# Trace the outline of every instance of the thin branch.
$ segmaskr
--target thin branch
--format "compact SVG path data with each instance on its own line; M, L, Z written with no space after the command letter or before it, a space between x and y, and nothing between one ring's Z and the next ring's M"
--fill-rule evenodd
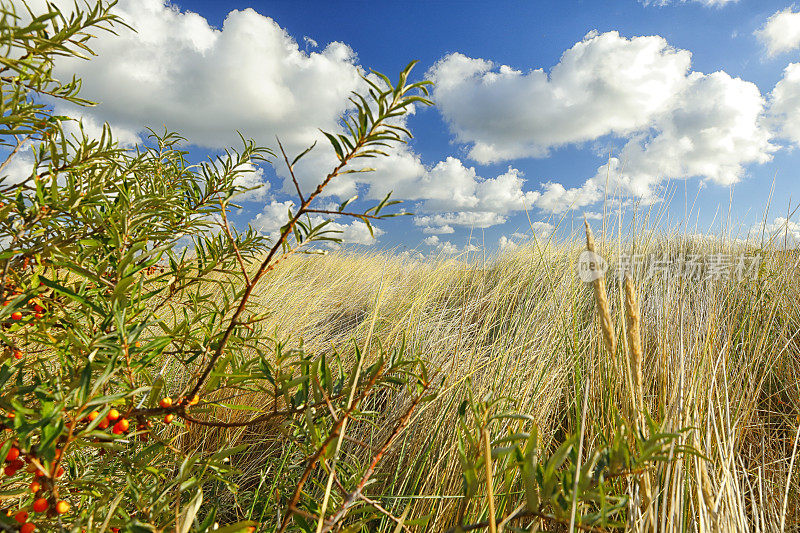
M277 533L283 533L291 520L293 513L298 511L296 507L302 493L302 489L320 458L324 454L328 447L338 436L342 426L360 403L365 398L371 393L373 387L382 373L381 369L375 373L367 384L362 392L336 422L333 426L329 435L318 449L309 459L306 467L297 485L294 493L287 507L287 511L281 523L281 525Z
M13 157L14 157L21 147L26 142L30 139L30 135L26 136L25 138L21 140L15 135L16 145L3 162L0 166L0 174L10 162Z
M362 218L372 219L379 220L384 218L380 216L349 212L344 212L332 210L316 209L307 209L305 213L312 213L333 215L337 215L348 216L361 219Z
M222 220L221 224L220 224L223 230L230 241L235 253L238 262L247 285L250 286L250 281L245 264L235 240L230 230L227 215L227 208L220 196L220 204Z
M304 197L300 187L293 170L293 165L289 162L288 157L285 151L279 138L276 136L277 141L282 155L284 159L300 200L301 204L305 203Z
M404 524L404 521L399 518L394 516L391 512L382 507L380 503L367 497L360 493L359 498L383 514L396 523L405 531L410 533L411 530Z
M371 478L375 469L387 451L403 431L408 424L414 412L422 401L431 385L429 382L424 384L422 389L412 402L380 449L379 449L354 490L347 496L341 504L338 511L331 516L330 520L326 520L326 524L323 530L323 533L329 532L333 526L339 522L344 516L349 508L357 499L362 497L361 491Z

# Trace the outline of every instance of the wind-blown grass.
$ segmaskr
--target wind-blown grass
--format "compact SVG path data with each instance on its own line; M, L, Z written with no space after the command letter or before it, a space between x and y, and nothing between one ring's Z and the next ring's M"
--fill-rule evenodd
M544 448L554 447L579 426L584 386L589 386L584 449L597 445L621 416L647 413L672 431L683 431L679 444L696 449L696 454L678 454L651 475L650 499L637 493L637 484L631 483L630 531L789 531L799 527L797 441L800 418L800 302L798 254L790 251L762 250L723 240L692 240L654 235L638 236L629 242L597 239L597 252L607 258L629 253L737 253L746 250L764 255L762 267L746 279L689 280L676 276L633 277L631 288L637 297L642 351L624 340L632 322L621 280L607 279L608 303L617 342L613 352L606 350L591 285L579 281L574 266L584 246L580 236L558 242L537 240L489 261L467 257L412 261L381 253L335 253L325 256L287 260L262 287L258 298L278 338L302 339L306 350L352 354L354 344L363 345L369 329L383 347L404 343L439 369L443 380L438 399L418 412L365 492L396 516L431 518L416 530L440 531L454 526L463 482L457 455L457 408L469 383L477 397L487 393L516 400L517 410L535 418ZM250 452L239 458L243 491L231 506L239 514L272 523L285 502L284 478L290 481L291 446L281 442L277 425L252 430L191 429L191 446L251 444ZM382 441L409 399L380 393L371 399L376 418L351 425L341 451L355 464L368 461L371 445ZM507 497L494 486L497 513L509 512ZM260 399L247 395L235 401L257 405ZM396 525L387 518L382 528L391 532Z

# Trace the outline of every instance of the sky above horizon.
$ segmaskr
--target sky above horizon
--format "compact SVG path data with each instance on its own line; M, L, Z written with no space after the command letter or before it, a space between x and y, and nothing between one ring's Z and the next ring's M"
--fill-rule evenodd
M784 231L787 215L800 200L800 7L786 1L758 0L464 2L344 2L182 0L166 4L158 0L120 0L117 13L138 32L117 28L119 36L102 35L92 43L99 56L90 62L61 62L55 73L77 73L83 80L83 96L100 103L93 109L56 109L82 118L90 129L108 121L123 144L140 143L146 127L174 129L187 138L197 161L239 143L237 131L272 149L278 135L289 153L298 153L322 136L318 130L339 131L351 91L364 89L360 74L374 68L393 79L410 60L419 60L411 77L432 79L434 108L417 108L404 121L416 138L374 163L377 172L342 176L321 201L320 208L358 194L357 206L367 206L390 191L413 215L378 223L374 240L361 222L338 219L336 225L347 243L428 253L457 253L475 247L510 248L534 234L546 235L557 225L568 230L585 216L596 223L603 212L621 209L625 218L653 209L662 228L718 233L729 218L740 237L761 225L767 205L767 229ZM276 233L293 198L285 167L276 161L255 167L246 181L264 186L243 198L234 222L243 229L248 223L267 234ZM332 168L333 154L323 139L296 169L302 186L309 190ZM788 231L800 240L797 215L790 218Z

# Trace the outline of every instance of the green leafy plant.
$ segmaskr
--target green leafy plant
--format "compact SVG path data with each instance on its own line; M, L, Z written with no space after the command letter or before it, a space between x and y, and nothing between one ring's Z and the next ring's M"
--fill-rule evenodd
M514 400L487 396L477 401L468 385L469 397L459 408L460 420L458 450L463 472L464 494L460 509L460 525L450 531L468 531L487 528L491 531L498 531L507 525L514 524L526 531L535 525L541 527L555 524L568 525L587 531L601 531L611 528L624 529L628 522L629 497L627 484L660 463L669 462L669 450L683 452L684 448L674 444L679 434L661 431L657 423L649 418L646 434L636 430L617 417L615 433L601 438L601 442L591 450L587 457L581 457L580 433L569 434L550 454L542 448L534 417L514 411ZM483 483L485 503L479 501L479 488ZM500 485L502 497L495 496L494 485ZM469 515L477 522L464 523Z
M234 459L246 450L228 446L207 454L182 445L192 425L209 428L255 426L269 420L286 421L288 437L312 448L281 528L306 505L303 483L338 446L347 420L361 412L360 404L373 390L415 383L425 392L430 386L419 359L395 352L368 364L362 357L333 369L323 356L286 348L280 339L260 326L265 312L250 301L256 287L284 259L318 241L340 242L338 235L327 227L334 216L354 217L367 223L393 215L389 197L362 212L347 210L348 201L334 211L315 208L315 201L335 178L349 172L352 161L382 155L410 133L393 122L413 104L428 104L425 82L407 82L413 63L403 70L396 85L377 72L365 78L369 94L353 96L354 112L344 119L349 136L326 133L339 162L312 191L302 192L292 167L310 148L291 161L280 147L300 201L274 241L249 228L237 232L226 216L243 189L240 178L255 163L266 161L273 153L242 138L242 147L201 164L190 164L179 134L152 132L146 142L132 150L117 146L107 125L98 140L87 135L78 123L52 113L52 100L92 105L79 97L80 80L62 83L53 77L53 64L60 56L89 57L91 34L123 23L112 13L113 3L99 1L66 14L51 4L43 14L2 2L0 23L2 114L0 141L9 149L0 171L27 149L35 154L30 174L20 179L5 175L0 178L0 303L0 341L3 347L0 377L5 476L0 482L5 512L0 517L0 529L155 531L169 527L184 532L216 529L217 505L204 499L204 488L223 486L236 493ZM263 409L235 422L223 420L225 412L243 412L231 398L243 394L264 394ZM347 499L332 506L334 523L343 519L372 473L367 468ZM254 531L256 522L235 520L220 531ZM310 215L322 215L322 223L313 223Z

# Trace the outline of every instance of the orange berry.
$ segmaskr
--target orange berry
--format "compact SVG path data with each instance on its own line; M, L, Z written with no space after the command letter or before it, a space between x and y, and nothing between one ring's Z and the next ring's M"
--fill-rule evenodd
M31 492L34 493L38 492L41 488L41 484L37 481L33 481L30 485L29 487Z
M7 306L11 304L11 301L4 301L2 305L5 306Z
M17 349L18 350L14 350L13 355L14 358L18 360L21 360L23 357L23 353L22 351Z
M199 402L199 397L198 395L194 395L194 396L190 401L189 399L188 405L192 406L198 404Z
M34 316L36 319L40 319L44 317L44 314L42 313L35 313Z
M169 424L173 421L174 417L174 415L172 414L167 414L164 418L164 422L165 424Z
M87 415L87 418L90 422L95 420L99 415L99 412L95 410L94 410Z
M99 422L97 426L97 428L101 429L105 429L108 428L110 423L108 419L106 418L105 418Z
M19 457L20 453L20 450L16 447L12 446L9 450L6 457L6 461L10 462L15 460Z
M28 522L28 523L23 524L20 529L20 533L33 533L36 529L36 525L32 523Z
M28 517L28 513L25 511L20 511L14 516L14 520L18 522L19 524L23 524L27 521Z
M16 311L18 312L14 312L11 314L11 318L14 320L21 320L23 315L21 314L23 313Z
M121 434L126 432L129 428L129 424L128 420L124 419L120 419L114 426L112 430L113 434Z
M165 397L160 400L159 405L160 407L164 408L168 408L172 406L172 399L169 397Z
M109 421L113 421L118 419L120 415L119 411L113 408L107 413L106 417Z
M70 508L70 506L68 502L64 501L59 501L56 505L55 509L58 514L65 514L69 512Z
M49 506L48 500L44 498L40 498L35 500L32 507L33 507L34 512L40 513L46 511Z

